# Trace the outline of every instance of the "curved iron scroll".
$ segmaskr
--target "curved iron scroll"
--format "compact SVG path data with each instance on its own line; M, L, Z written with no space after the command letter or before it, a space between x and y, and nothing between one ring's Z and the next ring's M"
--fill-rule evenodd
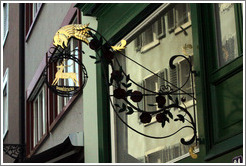
M169 65L171 69L175 68L174 61L176 58L180 57L185 59L189 66L189 75L187 79L184 84L178 87L161 77L144 66L135 61L121 52L120 51L124 49L126 45L126 41L122 40L120 45L112 46L100 33L86 25L82 30L85 38L92 38L89 43L82 40L84 42L89 45L91 49L95 50L97 56L89 56L93 59L95 59L95 64L102 63L106 85L109 87L114 86L113 94L108 93L109 98L113 109L119 119L128 127L139 134L150 138L159 139L167 138L172 136L179 132L185 128L189 128L193 131L193 135L188 141L181 137L180 142L185 145L190 145L195 142L197 145L197 138L196 119L192 117L196 117L194 90L194 85L192 65L189 57L182 55L174 55L169 61ZM124 112L128 115L133 115L131 114L138 112L142 114L139 116L141 123L150 123L152 116L156 114L157 121L160 122L162 127L165 127L165 123L170 123L170 121L177 122L188 122L188 125L182 126L176 131L168 135L159 137L155 136L147 135L135 129L124 121L119 115L119 114ZM116 55L114 54L119 54L130 60L136 64L136 65L140 66L168 84L161 86L159 92L155 92L140 85L130 78L132 77L124 71ZM156 103L149 104L153 106L158 106L158 110L154 111L150 111L146 110L140 108L138 104L143 98L150 96L156 96ZM177 95L181 95L179 94L190 96L193 102L193 110L194 116L191 115L184 104L186 99L184 97L179 99L179 98L173 96ZM186 92L183 88L190 78L191 79L192 89L191 93ZM134 84L148 93L144 94L137 90L131 89L132 84ZM111 97L124 101L123 105L115 104L113 103ZM172 112L174 108L178 109L181 113L174 117ZM112 71L110 78L108 78L107 69L105 69L109 66L111 67ZM60 42L61 44L60 46L58 43L57 47L64 47L64 42ZM171 102L169 105L166 101L166 96ZM184 106L180 106L182 102ZM57 35L56 38L57 41Z

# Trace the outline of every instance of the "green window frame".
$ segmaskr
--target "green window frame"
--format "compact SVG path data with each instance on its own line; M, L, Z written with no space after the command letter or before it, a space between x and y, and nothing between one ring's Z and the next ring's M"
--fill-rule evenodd
M240 147L243 145L243 57L242 22L242 9L241 4L234 3L234 9L236 28L236 32L238 47L238 53L237 57L226 64L222 66L218 65L217 37L215 13L215 4L203 4L193 5L193 12L192 17L193 25L193 29L198 28L194 32L194 45L198 44L198 49L194 51L195 63L195 67L198 72L198 76L196 79L197 90L198 110L200 109L204 111L198 115L199 121L199 125L203 128L199 130L201 138L203 141L200 143L206 143L205 147L205 160L210 160L220 155L224 154Z

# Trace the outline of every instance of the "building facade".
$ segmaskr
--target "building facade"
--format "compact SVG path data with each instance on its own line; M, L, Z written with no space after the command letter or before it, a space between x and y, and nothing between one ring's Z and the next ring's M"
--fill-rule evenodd
M243 42L243 2L238 3L205 4L187 3L167 4L153 3L89 3L85 4L53 3L4 4L4 11L9 9L9 27L4 24L3 67L3 117L4 121L3 134L4 143L25 145L25 158L14 162L44 163L84 163L171 163L175 162L186 163L220 163L243 162ZM76 82L60 79L55 82L56 76L62 66L65 73L81 73L82 67L70 60L58 60L55 65L48 65L52 57L64 51L60 48L56 49L53 38L58 30L66 25L75 24L89 24L93 38L88 37L89 44L75 38L68 39L67 50L83 63L87 73L76 76L79 86L86 81L84 75L89 75L85 86L81 92L69 97L62 97L52 91L47 83L52 82L60 86L76 86ZM126 47L118 52L111 49L109 54L105 54L105 50L93 49L92 40L102 37L102 47L109 45L123 47L126 40ZM117 74L125 72L125 77L117 81ZM117 89L126 92L126 97L116 93ZM181 143L192 139L195 132L194 139L191 144L187 145ZM94 62L94 60L106 56L106 66L103 60ZM4 162L13 162L5 155ZM169 59L173 59L174 69L170 64ZM174 55L181 55L185 58L174 58ZM20 18L14 17L15 12L19 13ZM157 97L166 102L161 104ZM185 60L191 61L191 67ZM12 61L13 57L20 61ZM179 110L185 108L185 113ZM19 122L12 125L12 121ZM18 104L9 104L14 101ZM154 115L150 112L159 112ZM19 41L14 37L19 36ZM166 111L159 111L160 108Z
M123 38L128 44L123 54L116 55L115 63L119 63L124 72L131 75L132 80L143 88L157 92L163 83L159 79L160 74L170 82L179 85L183 83L187 68L181 59L176 62L176 72L168 69L168 63L171 56L182 54L191 55L194 73L195 103L189 104L189 97L186 98L185 107L196 107L193 117L197 122L197 143L195 152L199 155L197 159L192 159L189 155L188 150L179 143L180 138L190 139L189 131L183 131L169 139L157 140L146 138L132 131L131 127L144 134L157 136L171 132L175 126L171 125L164 131L153 115L151 122L147 124L137 124L141 114L134 113L130 116L124 113L118 114L129 126L127 127L116 117L107 113L110 107L113 113L115 105L124 107L121 100L112 99L115 104L111 105L111 100L106 97L108 88L98 89L98 98L104 102L98 109L98 121L101 131L99 129L99 162L106 162L203 162L233 162L235 157L240 159L235 162L242 162L243 150L243 106L242 98L243 83L242 18L243 5L237 3L231 4L227 3L223 4L134 4L120 3L118 4L77 4L85 16L90 16L96 18L98 25L97 29L108 41L112 45L119 43ZM150 107L151 102L155 102L155 98L150 98L138 103L136 107L154 111L156 108ZM106 87L104 78L103 66L97 65L97 72L98 86ZM132 61L137 62L153 72L148 72ZM184 87L189 91L192 82L188 81ZM115 92L112 87L111 94ZM111 151L106 147L111 147ZM111 124L108 123L111 118ZM111 142L105 141L111 139Z
M23 44L24 40L22 31L24 27L23 20L24 17L23 12L23 5L19 4L15 4L3 3L3 11L4 25L2 26L3 30L2 39L2 44L3 52L2 56L3 64L2 68L3 74L1 78L3 84L1 91L3 101L2 114L2 130L3 148L8 154L12 154L11 157L9 155L3 154L3 162L17 162L21 160L16 153L11 151L10 149L21 150L19 151L23 152L25 143L24 116L24 79L24 49Z
M83 147L83 112L82 105L83 102L81 94L71 97L60 97L52 92L47 86L44 79L43 74L44 69L51 53L51 48L53 45L53 36L59 28L65 25L73 23L79 24L81 19L80 14L75 7L73 8L74 4L35 4L25 4L25 33L26 37L25 46L25 60L26 64L30 64L25 67L25 75L27 76L25 80L26 98L26 153L27 155L26 162L84 162ZM70 43L71 50L72 48L81 47L80 42L72 41ZM47 155L51 157L42 157Z

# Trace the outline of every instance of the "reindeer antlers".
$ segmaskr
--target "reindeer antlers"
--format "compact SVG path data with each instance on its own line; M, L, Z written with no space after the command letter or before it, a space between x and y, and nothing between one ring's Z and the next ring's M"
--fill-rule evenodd
M64 62L68 60L66 59L63 60L61 65L64 65ZM69 65L65 65L64 67L69 67L73 65L73 64Z

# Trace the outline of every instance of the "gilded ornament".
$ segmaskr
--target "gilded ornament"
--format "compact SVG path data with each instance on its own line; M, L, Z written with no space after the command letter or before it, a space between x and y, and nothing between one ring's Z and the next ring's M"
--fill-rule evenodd
M114 46L110 46L112 47L114 51L123 51L121 50L125 49L126 44L126 40L121 40L121 44Z
M54 41L53 45L57 46L55 47L61 46L64 50L64 46L67 47L69 39L72 37L73 37L80 40L86 42L84 43L89 44L89 42L87 38L91 37L88 32L90 31L89 27L88 29L89 23L85 25L79 24L75 24L67 25L59 29L56 33L54 37Z

